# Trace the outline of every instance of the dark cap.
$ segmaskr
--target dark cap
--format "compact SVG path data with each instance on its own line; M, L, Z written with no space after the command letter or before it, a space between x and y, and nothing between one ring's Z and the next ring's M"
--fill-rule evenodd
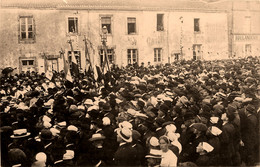
M255 113L255 107L253 105L249 104L248 104L246 108L247 111L251 113Z

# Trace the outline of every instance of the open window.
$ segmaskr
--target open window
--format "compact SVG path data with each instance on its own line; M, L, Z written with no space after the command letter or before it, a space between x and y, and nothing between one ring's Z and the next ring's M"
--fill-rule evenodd
M73 34L77 34L78 32L78 17L68 17L68 32Z
M157 31L164 31L164 26L163 22L164 14L157 14Z
M132 18L127 18L128 33L129 34L136 34L136 18L134 18L130 17Z

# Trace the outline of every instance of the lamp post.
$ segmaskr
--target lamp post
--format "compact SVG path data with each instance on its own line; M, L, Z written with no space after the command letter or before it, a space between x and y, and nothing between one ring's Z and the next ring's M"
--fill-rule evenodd
M107 56L107 48L106 44L107 40L107 35L108 31L106 26L105 26L103 27L102 28L101 41L103 46L105 55L104 54L105 58L105 62L103 63L107 63L108 72L109 70L110 72L109 64ZM102 69L104 73L105 64L102 64Z
M182 16L178 19L180 19L181 26L180 35L180 55L182 60L183 56L183 52L182 50L183 48L182 42L183 38L182 40L183 36L183 17Z

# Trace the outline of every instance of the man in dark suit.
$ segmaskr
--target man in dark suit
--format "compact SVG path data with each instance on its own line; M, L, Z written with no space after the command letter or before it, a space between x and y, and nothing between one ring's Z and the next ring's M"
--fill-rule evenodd
M233 157L235 153L234 145L234 141L233 137L235 133L235 129L232 123L231 122L235 119L235 115L232 113L226 113L226 112L222 114L221 119L223 120L222 129L222 134L220 135L221 147L220 152L220 156L221 160L220 165L229 166L233 165L232 159L232 155Z
M117 135L117 140L119 143L119 147L115 153L114 158L114 164L117 166L135 166L135 158L136 160L135 149L131 146L133 146L132 141L132 132L130 129L126 128L118 128L120 129L116 129Z
M253 166L255 162L255 152L258 139L257 136L257 125L258 121L256 116L255 113L256 113L255 108L253 105L250 104L249 103L245 109L245 113L247 117L246 120L246 129L244 132L242 140L244 144L244 148L246 153L246 164L250 166Z

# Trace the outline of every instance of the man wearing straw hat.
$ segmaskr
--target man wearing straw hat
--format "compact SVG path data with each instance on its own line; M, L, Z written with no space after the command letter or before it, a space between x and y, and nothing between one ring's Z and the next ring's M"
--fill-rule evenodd
M159 167L160 165L162 156L161 155L161 151L156 149L151 149L148 155L145 156L147 162L147 166L150 167Z
M134 148L132 146L132 132L129 128L125 127L121 128L116 129L117 137L117 142L119 143L119 147L116 152L114 156L114 162L116 166L134 166L135 164L135 159L136 155L134 154L135 152Z

